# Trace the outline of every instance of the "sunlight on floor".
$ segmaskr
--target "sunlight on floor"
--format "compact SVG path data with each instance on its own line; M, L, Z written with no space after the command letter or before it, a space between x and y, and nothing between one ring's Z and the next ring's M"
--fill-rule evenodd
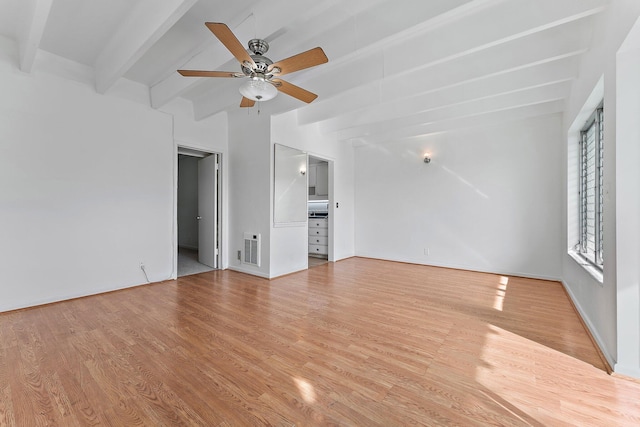
M477 367L474 379L483 386L485 395L513 415L524 420L529 419L536 414L527 414L527 400L530 390L536 387L535 367L536 363L535 357L530 352L532 342L528 339L494 325L487 325L488 329L480 356L484 364ZM504 350L507 346L513 350L510 356L505 359Z
M500 311L503 311L503 304L506 293L508 282L509 281L508 277L502 276L500 278L499 285L494 301L493 308Z
M316 400L316 395L313 386L306 380L299 378L293 378L294 381L303 400L307 403L314 403Z

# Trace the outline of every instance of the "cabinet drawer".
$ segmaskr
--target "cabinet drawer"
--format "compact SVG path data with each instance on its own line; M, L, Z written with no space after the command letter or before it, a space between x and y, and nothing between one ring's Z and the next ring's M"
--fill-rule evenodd
M326 218L322 218L318 219L319 218L312 218L314 219L309 219L309 228L328 228L328 221Z
M320 254L324 255L328 254L328 247L325 245L318 245L310 244L309 247L309 253L316 254Z
M310 242L313 237L320 236L328 236L328 229L326 228L309 228L309 236Z
M326 236L314 235L310 235L309 238L309 244L312 245L328 245L328 237Z

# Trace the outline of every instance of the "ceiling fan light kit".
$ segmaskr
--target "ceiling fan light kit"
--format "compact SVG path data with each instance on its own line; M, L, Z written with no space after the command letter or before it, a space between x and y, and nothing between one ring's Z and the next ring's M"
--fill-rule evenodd
M261 39L253 39L248 42L248 46L253 55L249 54L228 27L222 23L204 23L210 30L225 46L239 62L242 73L235 72L219 71L177 70L181 75L187 77L223 77L248 78L249 80L240 86L239 90L243 97L239 107L253 107L256 101L265 101L273 99L279 91L307 103L313 102L317 95L297 86L280 79L280 76L328 62L328 58L319 46L275 63L264 55L269 49L268 43Z
M246 98L256 101L267 101L273 99L277 95L278 91L273 84L260 77L254 77L241 85L239 89L240 93Z

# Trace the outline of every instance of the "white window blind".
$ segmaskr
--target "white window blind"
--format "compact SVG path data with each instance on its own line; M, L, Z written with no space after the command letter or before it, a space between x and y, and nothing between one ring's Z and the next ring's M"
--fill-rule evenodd
M581 255L592 264L601 268L603 264L603 186L604 118L604 112L601 105L593 113L582 129L580 143L580 192L579 196L580 204L580 241L577 246Z

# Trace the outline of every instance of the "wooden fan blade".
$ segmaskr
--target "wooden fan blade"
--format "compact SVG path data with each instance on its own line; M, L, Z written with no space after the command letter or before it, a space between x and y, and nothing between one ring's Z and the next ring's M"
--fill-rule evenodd
M252 107L255 105L255 101L247 98L245 97L243 97L240 104L240 107Z
M308 68L328 62L328 59L321 47L317 47L307 51L293 56L277 62L268 67L270 71L277 67L281 70L278 74L274 72L274 75L280 76L297 71Z
M256 65L250 55L226 24L220 23L206 22L205 24L210 30L224 45L242 65L245 61L254 66Z
M177 72L186 77L236 77L236 73L227 71L211 71L189 70L177 70Z
M316 99L317 95L311 92L292 84L280 79L273 79L272 82L275 83L277 89L282 92L288 95L298 99L304 102L309 103Z

